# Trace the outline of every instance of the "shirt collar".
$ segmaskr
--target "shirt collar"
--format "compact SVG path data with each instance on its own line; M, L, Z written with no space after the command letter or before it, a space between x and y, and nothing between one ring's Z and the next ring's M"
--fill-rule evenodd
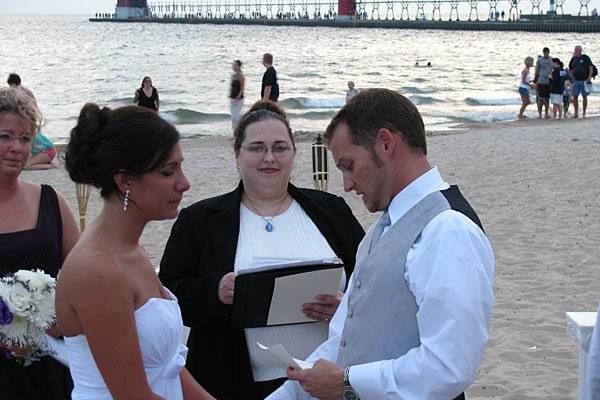
M442 190L448 189L449 185L443 179L438 171L437 167L433 167L412 182L397 194L393 198L388 207L388 211L390 216L391 225L395 224L402 216L418 203L431 193Z

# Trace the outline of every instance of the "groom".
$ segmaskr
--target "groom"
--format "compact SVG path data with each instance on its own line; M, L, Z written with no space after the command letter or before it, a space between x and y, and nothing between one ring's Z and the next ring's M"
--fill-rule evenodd
M477 216L456 186L449 186L427 159L424 125L419 112L409 100L396 92L384 89L370 89L359 93L342 108L328 126L325 136L337 167L342 171L345 192L354 191L361 196L367 209L372 212L383 211L383 215L371 228L359 246L356 267L342 301L330 324L329 338L307 359L315 364L313 368L301 371L288 369L289 380L267 399L306 399L312 396L323 400L356 399L448 400L465 398L463 392L474 380L489 334L490 316L494 301L493 284L494 260L492 250Z

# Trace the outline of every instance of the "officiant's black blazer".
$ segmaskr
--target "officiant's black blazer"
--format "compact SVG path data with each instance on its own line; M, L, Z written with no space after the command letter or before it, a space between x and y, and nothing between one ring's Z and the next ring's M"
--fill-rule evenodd
M189 350L186 367L198 382L219 400L258 399L254 386L245 336L243 330L232 330L230 319L231 306L222 304L218 297L218 285L224 275L234 270L240 220L240 206L243 187L241 182L236 190L223 195L200 201L182 210L171 231L160 266L159 279L177 296L182 313L184 324L191 328L188 344ZM356 251L365 232L342 197L315 190L298 188L289 184L288 191L315 224L335 253L344 263L347 280L354 269Z

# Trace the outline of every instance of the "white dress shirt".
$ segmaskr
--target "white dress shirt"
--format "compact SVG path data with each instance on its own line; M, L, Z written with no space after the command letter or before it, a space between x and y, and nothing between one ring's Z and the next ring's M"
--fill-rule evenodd
M464 215L454 210L447 210L434 217L422 232L408 252L404 276L419 308L416 317L419 328L421 345L396 359L383 360L350 367L349 381L361 400L401 399L406 400L450 400L462 392L473 382L489 336L491 312L494 301L493 287L494 259L490 243L480 228ZM405 213L431 193L449 188L436 168L432 168L409 185L394 197L388 207L392 225L398 221ZM348 302L347 292L330 323L328 340L316 349L306 360L313 363L322 358L336 363L341 336L346 318ZM310 399L297 382L288 381L267 399ZM352 288L353 275L347 288Z

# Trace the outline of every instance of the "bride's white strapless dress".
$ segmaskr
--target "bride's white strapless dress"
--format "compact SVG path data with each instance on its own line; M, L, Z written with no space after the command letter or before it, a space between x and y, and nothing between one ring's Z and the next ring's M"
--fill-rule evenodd
M159 395L168 400L183 400L182 388L179 374L185 365L185 361L187 354L187 348L181 344L183 332L183 325L180 310L175 296L169 292L172 299L152 298L134 312L142 359L149 385L155 394ZM110 400L112 397L97 367L85 335L78 335L71 337L65 337L66 354L74 386L72 393L72 400Z

